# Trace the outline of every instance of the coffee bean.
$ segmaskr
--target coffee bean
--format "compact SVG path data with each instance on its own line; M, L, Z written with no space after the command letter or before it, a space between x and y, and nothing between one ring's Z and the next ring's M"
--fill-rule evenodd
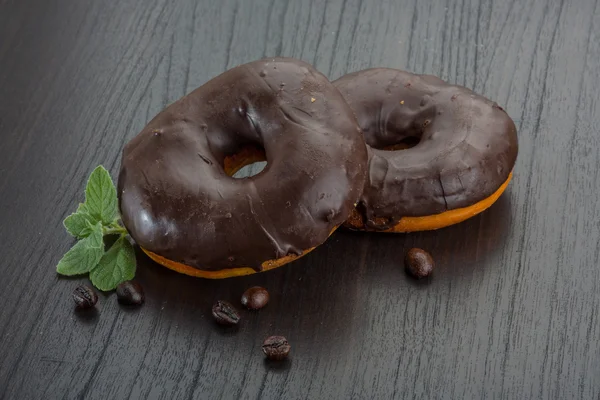
M214 304L212 308L212 312L213 316L218 324L225 325L235 325L239 323L240 317L239 313L232 304L226 301L220 300Z
M432 257L429 253L424 250L417 248L411 248L407 253L405 257L405 267L407 272L412 276L418 279L424 278L429 276L432 272L434 267L434 262Z
M263 342L262 349L267 358L271 360L280 361L285 359L289 355L291 348L286 338L282 336L270 336Z
M269 294L267 290L262 287L256 286L250 288L243 293L241 300L242 305L251 310L257 310L262 308L266 306L269 301Z
M118 285L116 290L117 298L119 303L125 305L140 305L144 303L145 299L144 292L142 286L138 282L134 281L127 281Z
M81 285L76 287L72 294L73 300L75 301L77 309L88 309L94 307L98 299L97 295L93 289L86 285Z

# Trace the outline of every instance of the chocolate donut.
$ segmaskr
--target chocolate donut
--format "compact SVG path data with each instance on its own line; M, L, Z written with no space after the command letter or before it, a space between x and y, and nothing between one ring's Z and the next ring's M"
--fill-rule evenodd
M325 241L332 231L347 219L360 195L366 178L367 150L355 117L339 92L324 76L308 64L294 59L276 58L257 61L236 67L216 77L160 112L124 149L118 186L119 202L124 224L130 234L149 256L163 265L189 275L217 278L248 274L277 267L301 256ZM242 165L265 159L268 165L255 176L239 179L231 177Z
M516 129L512 120L500 106L464 87L451 85L434 76L414 74L394 69L375 68L346 75L334 82L354 112L364 135L369 154L368 176L363 193L356 210L345 225L351 229L396 232L405 232L441 228L464 220L488 208L502 193L510 180L518 151Z

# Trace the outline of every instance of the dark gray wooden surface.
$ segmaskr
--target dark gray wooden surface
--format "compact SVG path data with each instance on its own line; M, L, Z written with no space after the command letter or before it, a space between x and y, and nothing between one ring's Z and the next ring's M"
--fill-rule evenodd
M597 195L600 188L600 7L595 0L401 0L212 1L127 0L0 0L0 399L244 398L327 399L477 399L600 398L600 202ZM147 304L136 311L119 308L114 295L101 298L96 315L74 314L70 291L84 279L59 279L54 272L57 261L73 243L60 224L82 198L85 179L96 165L103 164L116 176L123 144L137 133L161 108L229 67L274 54L305 59L331 78L374 65L437 74L448 81L469 86L502 104L518 124L520 149L514 181L504 196L489 211L465 223L435 232L404 235L371 235L337 232L327 243L300 261L269 273L225 281L205 281L174 274L139 255L139 278L147 292ZM216 329L210 316L211 303L218 298L236 301L244 289L255 284L265 285L273 294L268 308L248 315L237 333ZM402 270L403 251L414 245L431 250L438 267L431 282L416 284ZM268 334L286 334L294 349L291 361L280 365L265 364L259 346Z

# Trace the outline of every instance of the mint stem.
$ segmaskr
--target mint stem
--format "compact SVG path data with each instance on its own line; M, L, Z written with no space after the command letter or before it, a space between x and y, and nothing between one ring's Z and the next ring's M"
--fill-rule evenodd
M103 230L103 234L105 235L118 234L122 236L124 236L128 234L127 230L123 227L119 226L116 226L112 225L114 226L104 227Z

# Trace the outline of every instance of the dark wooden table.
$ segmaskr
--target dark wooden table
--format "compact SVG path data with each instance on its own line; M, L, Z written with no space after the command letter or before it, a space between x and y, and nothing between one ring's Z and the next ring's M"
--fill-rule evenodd
M445 398L450 399L511 398L600 399L600 202L597 195L600 188L600 7L595 0L408 0L214 1L122 0L0 0L0 399L244 398L331 399ZM208 281L177 275L138 255L138 277L146 289L147 302L141 309L127 310L118 305L114 294L100 298L97 314L74 314L70 292L85 279L60 279L55 273L56 262L73 243L60 223L83 198L84 181L95 166L103 163L116 177L123 145L166 105L226 69L245 62L277 54L307 60L332 79L366 67L385 66L438 75L449 81L468 86L502 104L518 124L520 148L515 177L507 192L489 211L462 224L434 232L403 235L337 233L325 244L300 261L268 273L222 281ZM238 332L218 330L210 317L210 305L218 298L236 301L244 289L257 283L270 289L273 298L267 309L247 315ZM438 264L433 280L416 284L403 273L402 253L414 245L431 250ZM274 365L264 362L260 346L266 335L285 334L294 347L290 362Z

